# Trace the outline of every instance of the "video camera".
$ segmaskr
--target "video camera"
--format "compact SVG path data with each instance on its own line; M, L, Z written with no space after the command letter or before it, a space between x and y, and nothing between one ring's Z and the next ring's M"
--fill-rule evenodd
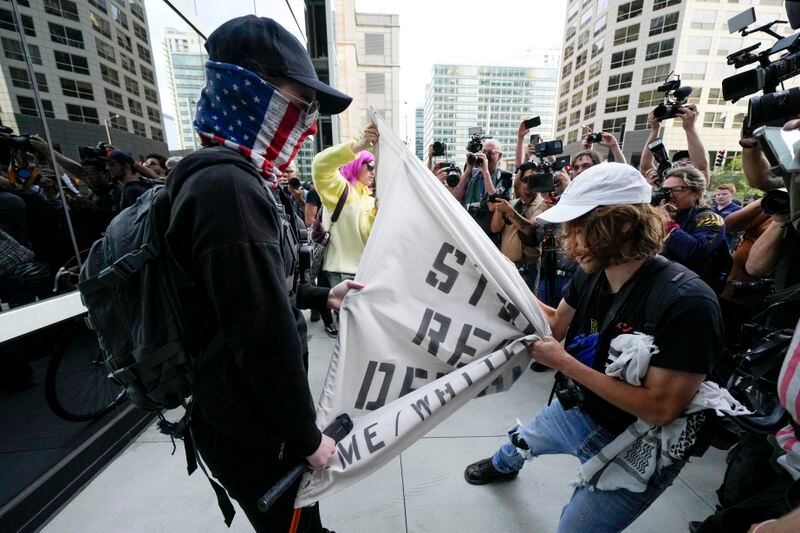
M466 149L468 153L467 156L467 163L474 166L476 162L476 156L474 155L483 150L483 141L492 137L485 136L482 127L472 127L467 131L471 138L467 144Z
M760 91L765 94L749 98L747 121L744 126L746 133L750 134L760 126L781 126L800 109L800 88L794 88L783 91L777 91L778 84L800 74L800 31L785 38L773 30L773 26L787 21L776 20L750 30L747 28L756 21L755 8L750 8L728 20L729 33L740 33L743 37L758 32L766 33L777 40L771 47L760 52L754 53L762 45L758 43L727 56L727 64L738 68L758 62L759 66L724 79L722 83L723 96L725 100L735 102L744 97ZM800 21L792 21L792 27L800 26ZM772 55L784 54L772 60Z
M673 118L678 115L678 110L684 105L693 91L692 86L682 86L679 77L673 80L668 80L672 74L671 72L665 80L664 84L658 87L657 91L665 93L663 101L653 111L654 117L660 121Z
M82 146L78 147L79 156L81 161L86 161L95 160L108 155L111 150L108 143L101 141L97 143L96 147Z
M535 164L534 174L528 178L528 184L531 191L536 192L551 192L555 190L554 173L566 167L570 162L570 156L568 155L557 158L554 162L550 162L545 158L558 155L563 152L563 143L560 139L551 141L541 142L534 145L534 155L539 158L539 162Z
M26 134L14 135L14 130L6 126L0 125L0 132L3 136L0 139L0 164L4 167L11 166L11 171L10 176L13 176L13 181L18 181L21 185L25 185L29 179L33 176L36 171L36 165L34 159L34 151L30 141L32 135Z

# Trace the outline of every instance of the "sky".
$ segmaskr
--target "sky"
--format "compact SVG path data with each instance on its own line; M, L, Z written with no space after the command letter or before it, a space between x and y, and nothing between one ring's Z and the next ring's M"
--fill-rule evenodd
M473 0L356 0L356 11L364 13L392 13L400 16L400 81L401 125L407 115L410 132L413 137L414 107L421 107L433 64L440 63L507 65L512 66L534 66L521 64L524 51L529 48L561 48L567 0L495 0L480 2ZM274 18L290 31L301 37L285 0L172 0L187 12L193 13L211 30L230 18L250 13ZM174 115L168 86L166 60L162 49L163 27L189 28L162 0L145 0L163 109L169 115ZM304 32L302 0L290 0Z

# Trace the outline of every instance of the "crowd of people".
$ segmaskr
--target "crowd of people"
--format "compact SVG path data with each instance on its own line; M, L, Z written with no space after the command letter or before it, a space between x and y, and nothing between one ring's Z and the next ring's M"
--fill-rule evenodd
M747 345L739 332L759 312L768 330L795 329L798 319L797 284L800 283L800 246L797 246L800 176L775 177L760 145L744 132L741 141L744 173L750 186L763 191L787 190L789 211L768 209L765 198L745 203L736 199L736 186L718 184L709 203L710 162L696 125L698 110L693 104L678 109L688 148L674 153L668 169L656 165L650 148L642 150L638 168L628 165L615 134L589 134L567 168L553 169L554 156L540 157L524 120L519 125L513 172L502 168L504 147L496 139L482 138L454 182L451 168L435 164L431 146L428 169L474 219L490 245L515 264L552 328L552 335L532 343L529 349L535 371L555 370L555 399L529 422L510 428L508 442L463 472L467 483L477 484L514 480L527 460L543 454L572 453L582 463L583 476L564 508L558 531L622 531L670 486L691 456L701 456L711 440L711 416L686 416L707 379L724 384L736 369L731 355ZM312 309L311 320L323 320L327 335L338 336L336 312L348 291L362 287L353 281L379 209L375 199L376 145L381 141L375 125L367 126L358 137L323 151L314 158L311 180L302 180L280 146L260 152L236 139L280 139L285 147L298 147L315 132L317 113L340 114L352 99L318 80L305 48L274 20L249 16L225 22L207 40L207 76L241 76L242 86L281 105L246 110L265 119L233 133L212 127L219 120L202 107L215 95L211 81L201 95L195 125L204 147L182 159L147 153L140 160L122 149L102 144L83 152L80 162L55 153L65 178L36 173L23 179L15 170L14 157L34 158L42 168L50 166L51 147L34 135L20 154L12 153L12 163L0 177L0 300L13 308L51 294L54 272L103 235L110 221L153 186L164 185L172 205L164 237L174 269L170 273L185 311L189 353L203 353L208 362L198 374L186 428L212 474L238 502L258 532L299 524L299 531L323 531L316 505L297 514L291 489L267 513L254 506L266 486L276 481L297 461L324 468L334 453L334 441L315 426L315 413L307 381L306 323L299 309ZM723 432L753 449L769 448L772 441L783 455L771 466L768 453L762 462L749 462L760 473L775 466L773 484L765 490L720 488L739 495L722 501L719 510L692 531L747 531L754 523L762 533L800 529L797 513L789 514L800 503L800 442L796 436L798 333L788 348L775 396L788 409L790 424L773 439L725 427ZM608 369L628 350L648 352L648 358L634 379L621 367L615 376ZM656 458L635 442L626 447L616 445L630 426L644 426ZM662 122L651 114L647 146L661 137ZM653 467L636 473L613 465L629 465L630 455ZM800 120L788 121L786 129L798 129ZM59 195L59 179L68 191Z
M85 253L95 240L102 236L111 220L124 209L133 204L148 188L165 183L170 170L180 160L179 156L168 158L160 154L147 154L138 159L129 152L101 142L95 147L80 147L80 161L75 161L54 150L38 135L13 136L8 133L0 133L0 146L4 155L0 171L0 246L7 252L0 264L0 303L10 307L17 307L75 287L68 277L56 282L56 275L63 266L76 266L75 252ZM56 154L56 166L50 161L51 153ZM57 177L53 168L59 168L63 173ZM59 184L63 188L64 196L59 193Z

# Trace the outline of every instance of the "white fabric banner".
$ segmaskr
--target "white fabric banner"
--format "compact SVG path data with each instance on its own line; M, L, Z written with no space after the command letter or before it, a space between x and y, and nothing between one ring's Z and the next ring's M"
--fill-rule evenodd
M317 423L323 429L339 414L348 413L355 423L352 432L337 445L337 451L328 468L306 475L297 496L296 507L309 505L354 483L379 469L475 396L507 390L531 363L526 348L535 337L550 334L549 326L513 263L504 258L466 211L405 146L381 117L371 113L372 119L379 127L380 137L377 171L379 212L355 279L367 287L346 297L340 315L340 332L318 406Z

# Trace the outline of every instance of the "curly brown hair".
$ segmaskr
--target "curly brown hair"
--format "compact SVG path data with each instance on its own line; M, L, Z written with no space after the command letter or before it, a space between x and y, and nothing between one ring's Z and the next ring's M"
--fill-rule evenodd
M648 204L636 204L632 205L617 205L596 207L581 217L565 224L562 237L565 254L573 259L578 256L589 254L598 261L601 267L654 256L661 252L665 235L665 215L659 210ZM579 230L583 230L586 249L580 249L574 234Z

